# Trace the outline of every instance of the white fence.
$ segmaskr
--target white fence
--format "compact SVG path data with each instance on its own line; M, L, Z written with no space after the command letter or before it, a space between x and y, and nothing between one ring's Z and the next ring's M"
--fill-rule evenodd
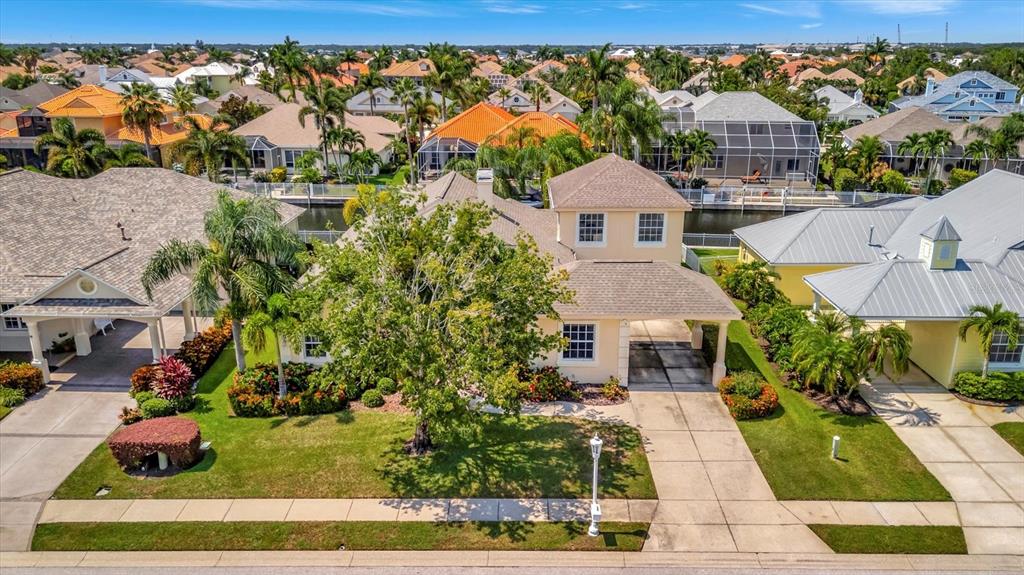
M772 207L782 209L789 207L801 207L856 206L880 200L910 199L917 196L906 194L895 194L864 191L839 192L833 191L819 191L807 189L774 188L766 186L722 186L697 189L682 189L676 190L694 206L741 209L747 206L756 207Z
M341 201L358 195L355 185L347 184L317 184L295 183L260 183L254 182L250 183L239 184L239 188L261 196L266 196L278 199L285 199L334 200Z
M297 233L304 243L311 243L315 239L327 243L334 243L340 239L344 232L335 230L300 230Z
M730 248L738 248L740 244L739 238L733 234L686 233L683 233L683 245L690 247L707 247Z

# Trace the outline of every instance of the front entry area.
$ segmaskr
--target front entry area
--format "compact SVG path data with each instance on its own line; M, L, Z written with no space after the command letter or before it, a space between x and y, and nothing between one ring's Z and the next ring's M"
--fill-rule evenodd
M712 375L700 349L692 349L693 334L683 320L645 320L630 322L629 363L629 386L631 391L656 390L674 390L678 391L693 390L699 386L711 386Z

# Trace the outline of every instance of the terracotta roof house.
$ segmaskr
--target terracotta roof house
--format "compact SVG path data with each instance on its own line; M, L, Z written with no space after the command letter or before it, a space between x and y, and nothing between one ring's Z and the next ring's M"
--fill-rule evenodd
M535 80L542 79L541 76L552 71L563 72L567 70L568 66L564 63L557 60L548 59L535 65L519 77L517 81L528 80Z
M861 86L865 80L860 76L846 68L840 68L827 75L827 79L842 81L846 80L851 81L857 86Z
M301 125L298 118L301 105L289 102L277 106L266 113L233 130L234 134L244 137L249 148L251 168L258 170L268 170L281 166L287 168L290 173L294 171L295 159L310 150L322 153L321 135L311 115L306 116L305 126ZM378 153L386 163L391 157L391 138L402 130L396 123L382 117L360 116L345 114L345 126L360 131L365 141L365 147ZM330 156L322 161L332 164L344 165L348 160L345 156L335 156L337 150L332 150Z
M734 54L720 61L720 65L727 66L737 68L744 63L747 59L746 55L740 54Z
M502 108L486 102L480 102L435 128L425 139L417 153L419 170L424 178L436 177L450 160L457 157L475 157L477 148L492 134L514 119L514 116Z
M532 134L531 139L534 143L538 143L551 136L567 131L581 137L586 145L590 145L589 139L575 123L557 114L553 116L543 112L530 111L519 115L488 137L487 142L492 145L516 145L514 141L518 130L525 128Z
M340 73L351 76L358 79L362 75L366 74L370 71L368 65L362 62L343 62L338 65L337 69Z
M503 98L500 91L491 94L488 99L489 104L501 107L509 111L519 113L530 111L536 111L537 107L531 96L523 90L520 83L516 81L515 85L505 86L509 94ZM574 121L582 111L582 107L578 103L556 91L543 81L538 80L546 89L546 98L540 102L540 111L550 114L557 114Z
M426 200L419 213L428 214L444 203L479 202L491 208L494 218L488 230L510 244L525 236L533 239L541 252L551 258L552 271L563 271L567 276L567 287L575 294L572 303L556 304L557 317L538 317L539 329L563 335L567 345L535 361L537 365L555 366L562 374L582 383L602 383L616 377L620 385L642 388L648 377L644 366L631 365L630 350L651 343L645 339L645 321L663 321L681 341L669 344L697 368L679 371L677 383L718 383L726 372L724 357L727 322L741 318L741 313L710 277L680 266L684 214L691 206L652 172L612 154L551 179L553 202L552 209L537 209L494 195L490 170L478 170L476 183L453 171L421 188ZM717 324L721 335L713 368L708 371L701 356L703 325ZM286 360L320 362L326 359L288 353ZM341 242L359 241L354 231L343 236ZM690 330L684 322L693 322Z
M422 86L425 78L436 70L433 63L430 59L424 58L415 60L396 62L381 71L381 75L386 79L390 81L396 81L402 78L411 78L417 85Z
M90 339L97 331L95 322L124 319L147 324L154 361L163 355L162 325L173 311L181 314L175 321L185 321L186 338L190 338L195 328L189 282L185 273L155 288L150 299L141 285L141 275L150 257L161 244L173 239L202 239L204 214L214 203L219 186L202 179L159 168L114 168L88 179L65 179L18 169L0 174L0 202L6 210L18 209L19 217L10 219L0 230L0 266L5 280L0 283L0 349L7 351L31 351L33 362L49 381L49 370L44 351L66 335L74 338L77 356L92 353ZM303 209L281 203L278 208L285 223L293 222ZM236 197L245 197L243 192L229 192Z
M917 76L912 75L898 83L897 86L901 95L909 95L908 93L916 86L918 78ZM934 68L928 67L922 74L925 83L927 82L927 78L931 78L936 82L941 82L947 79L949 77L942 72Z
M940 116L946 121L963 121L974 122L986 117L995 116L1006 116L1014 112L1024 111L1024 103L1018 100L1020 94L1017 86L988 72L982 71L961 72L941 81L937 81L934 77L928 78L923 96L904 96L890 103L890 112L915 107L923 108Z

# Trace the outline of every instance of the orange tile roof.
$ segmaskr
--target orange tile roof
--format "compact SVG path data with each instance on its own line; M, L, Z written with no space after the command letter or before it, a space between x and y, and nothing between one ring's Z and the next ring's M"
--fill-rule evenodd
M535 143L565 131L580 135L589 147L589 141L577 125L562 116L557 114L553 116L543 112L532 111L521 114L510 121L491 135L488 139L499 145L504 144L511 144L512 130L522 127L532 128L535 134Z
M0 138L5 138L18 137L17 121L16 120L17 116L21 114L22 110L16 110L0 113Z
M799 60L793 60L778 67L779 72L784 73L790 78L794 78L802 69L810 67L816 68L821 65L816 61L811 59L801 59Z
M443 138L460 139L477 144L481 143L489 136L514 119L514 116L502 108L485 102L480 102L440 125L431 133L430 138Z
M368 65L362 62L348 63L350 62L344 62L339 64L337 68L339 72L343 73L350 72L354 72L359 75L363 75L368 73L369 69Z
M747 57L741 54L735 54L721 61L720 63L725 66L738 67L746 61Z
M122 95L95 85L83 85L39 105L48 117L70 117L91 118L117 116L121 115L122 109L120 102Z
M395 62L382 71L381 74L386 77L423 77L429 74L435 70L433 62L425 58L420 59L400 62ZM422 69L421 64L426 68Z
M151 130L150 143L154 146L162 146L180 141L186 138L189 131L186 126L177 122L166 122L155 129ZM145 139L142 130L124 127L107 135L107 138L144 143ZM189 114L195 118L200 126L205 129L210 127L213 121L211 117L201 114Z

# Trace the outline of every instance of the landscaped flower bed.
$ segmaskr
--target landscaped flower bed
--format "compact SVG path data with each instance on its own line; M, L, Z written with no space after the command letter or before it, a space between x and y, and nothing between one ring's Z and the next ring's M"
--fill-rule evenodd
M322 382L312 377L317 371L313 366L303 363L286 363L284 367L285 379L288 391L284 398L278 397L279 388L277 370L277 366L272 364L258 364L249 368L243 373L235 373L233 384L227 389L227 395L233 411L238 417L268 417L280 415L311 415L335 412L344 409L346 405L346 397L344 389L340 385Z
M145 458L156 453L165 453L170 464L180 469L185 469L192 466L199 460L201 440L200 430L197 423L189 419L174 417L160 417L124 427L115 433L107 442L111 453L122 469L128 470L137 468Z
M753 419L766 417L772 414L778 406L778 396L774 388L761 377L753 372L745 371L723 378L719 386L719 392L734 419L741 420Z
M990 372L986 378L977 372L958 372L954 378L954 391L961 396L971 399L1004 404L1004 403L1024 401L1024 372Z
M620 385L618 378L612 377L603 384L582 384L562 375L556 367L546 366L539 368L522 371L520 375L521 389L521 399L526 402L537 403L560 401L577 402L589 405L609 405L623 403L628 399L628 390Z
M41 370L28 363L4 362L0 364L0 387L21 390L27 398L42 389L45 385Z

